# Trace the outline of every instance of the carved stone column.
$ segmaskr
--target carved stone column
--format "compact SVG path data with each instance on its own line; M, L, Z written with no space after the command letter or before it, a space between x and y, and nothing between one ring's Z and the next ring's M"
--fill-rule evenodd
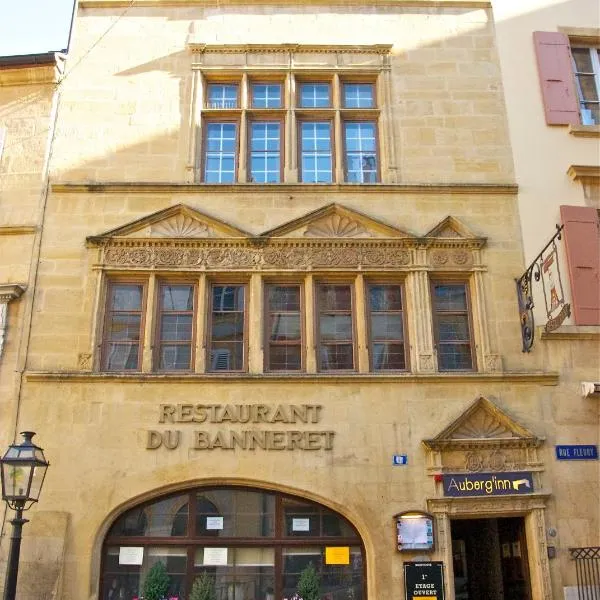
M412 321L412 329L415 333L415 338L411 342L416 346L416 361L415 370L418 372L431 372L435 371L435 367L433 347L433 335L431 317L431 303L430 301L428 273L424 270L416 272L407 278L407 292L410 296L412 307L410 313ZM418 250L419 254L424 251Z
M0 358L2 357L8 323L8 303L12 300L18 298L22 295L26 288L25 284L0 284Z

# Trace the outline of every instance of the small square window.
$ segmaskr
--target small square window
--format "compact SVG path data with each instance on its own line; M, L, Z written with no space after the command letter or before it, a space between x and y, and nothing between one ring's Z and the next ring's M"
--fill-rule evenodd
M302 83L300 86L300 100L299 105L303 108L327 108L331 106L330 83Z
M375 104L374 99L374 86L370 83L345 83L343 86L343 108L374 108Z
M207 108L218 109L233 109L238 107L238 84L209 84L207 91Z
M282 108L282 86L278 83L256 83L252 85L252 108Z

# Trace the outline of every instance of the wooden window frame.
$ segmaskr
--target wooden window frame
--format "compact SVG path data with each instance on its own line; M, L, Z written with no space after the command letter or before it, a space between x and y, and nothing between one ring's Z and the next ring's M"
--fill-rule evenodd
M296 99L295 106L296 110L305 111L322 111L333 110L335 109L333 93L333 77L313 77L300 75L296 77ZM302 85L328 85L328 105L320 107L308 106L304 106L301 104L302 98Z
M154 371L161 372L172 372L181 373L194 372L195 358L195 350L197 338L197 333L196 326L198 306L198 282L187 279L162 279L156 281L156 297L154 307L155 320L154 343L153 361ZM171 314L186 314L191 312L192 322L192 336L189 342L190 346L190 366L185 369L176 369L160 368L161 349L162 345L185 345L176 341L162 342L160 333L161 329L162 317L164 313L162 300L161 287L169 285L188 285L192 287L193 291L193 306L192 311L167 311Z
M336 160L337 162L335 139L336 134L335 127L335 118L330 114L324 117L316 111L313 118L307 116L297 117L296 138L297 136L297 149L298 177L299 183L310 185L330 185L336 183ZM331 164L331 181L327 182L310 182L304 181L304 173L302 163L303 156L302 149L302 140L301 129L303 124L308 123L322 123L327 122L330 127Z
M257 183L252 181L251 182L252 174L251 162L252 156L252 151L251 147L252 141L252 125L256 123L278 123L280 128L279 133L279 181L270 183L273 185L284 183L285 147L285 118L279 114L280 109L257 109L265 112L265 114L261 113L260 117L256 116L249 116L247 123L246 150L247 180L251 183ZM276 110L279 112L271 117L265 111ZM267 182L264 183L258 182L258 184L267 185Z
M346 125L349 123L372 123L374 128L375 136L375 149L376 161L375 182L359 182L355 185L362 185L381 182L381 158L379 136L378 118L370 119L366 117L364 118L341 118L341 132L342 154L342 165L345 183L355 183L348 181L348 154L346 140Z
M243 84L241 79L225 79L221 80L209 79L205 82L205 87L206 93L203 110L217 111L240 110L241 108L241 97L242 99L241 89ZM209 94L211 86L236 86L236 98L234 107L214 107L209 105Z
M317 372L322 373L357 373L358 369L357 338L357 329L356 324L357 316L356 312L357 308L356 303L356 287L355 278L350 279L346 278L342 279L326 279L315 281L314 286L314 311L313 309L314 321L313 325L315 333L314 335L316 354L316 360ZM335 343L323 344L322 339L320 325L321 308L319 302L319 288L323 286L337 286L350 286L351 308L350 312L351 320L352 338L351 342L352 348L352 368L348 369L323 369L321 361L321 347L324 345L342 345ZM346 314L347 310L342 313Z
M271 373L301 373L306 371L306 342L305 319L306 315L305 306L305 282L292 280L287 281L283 280L269 280L264 282L263 291L263 312L264 358L264 371ZM299 344L300 348L301 364L300 369L291 370L271 369L269 365L270 348L272 344L270 339L269 318L270 313L269 309L268 298L269 287L279 286L298 287L300 296L300 308L299 312L300 324L300 340ZM273 344L279 346L296 345L296 343L280 342Z
M283 81L280 76L276 76L270 79L268 77L264 78L248 79L248 110L255 111L280 111L286 109L285 86ZM280 96L281 102L279 107L262 107L254 106L254 88L259 85L274 86L278 86L280 90Z
M363 111L375 110L379 107L376 82L370 77L362 79L360 78L340 78L340 104L339 108L342 110ZM345 106L344 95L345 87L348 85L367 85L371 87L372 93L372 106L368 107L349 107Z
M108 277L106 284L106 292L104 304L104 313L101 343L100 362L102 372L140 372L142 367L143 357L147 305L148 297L148 278L130 278ZM109 306L112 289L120 285L142 286L142 296L140 312L140 333L138 343L138 357L136 369L123 369L117 370L108 368L108 346L111 342L107 337L111 316L114 312ZM134 311L121 311L131 313Z
M404 281L389 279L368 279L364 281L365 303L365 316L366 320L365 327L367 333L367 337L369 353L369 371L373 373L406 372L410 372L410 357L408 335L407 322L406 298ZM397 286L400 288L402 309L399 311L378 311L392 314L401 313L403 332L403 338L402 342L404 353L405 368L401 369L375 369L374 364L374 355L373 346L375 342L373 336L371 322L371 318L372 312L370 304L370 297L369 292L371 286L378 286L376 285ZM389 340L393 343L398 343L394 340Z
M202 141L201 170L201 181L209 185L231 185L237 183L239 179L240 149L240 117L230 118L219 118L216 116L204 117L202 129L203 130ZM234 177L232 182L206 182L206 168L208 145L207 143L208 125L216 123L221 124L235 124L236 130L234 156Z
M438 349L440 345L452 345L452 342L440 342L439 337L439 329L438 314L451 315L466 315L469 332L469 337L468 341L469 345L471 360L471 367L467 369L453 369L441 368L438 360L438 371L443 372L459 373L464 372L473 372L477 370L476 353L474 334L472 305L469 281L462 278L440 277L430 279L430 291L433 329L434 333L434 341L437 354L439 355ZM435 291L434 289L436 285L459 286L463 286L465 290L466 306L465 310L457 311L437 311L435 304ZM465 342L457 342L457 344L465 344Z
M208 281L206 287L208 296L207 301L207 315L205 330L206 360L206 372L216 374L239 373L243 373L248 371L248 361L249 341L248 337L249 317L249 282L241 279L216 278ZM229 286L242 287L244 291L243 332L242 351L243 353L241 369L211 369L211 351L213 340L212 336L213 332L213 290L215 286ZM229 311L232 313L240 311Z
M573 74L575 81L575 85L579 107L581 125L598 125L598 123L584 123L583 110L587 110L585 105L595 103L600 111L600 101L586 101L583 96L579 75L593 75L596 91L596 95L600 100L600 47L596 46L586 46L578 44L571 44L571 54L573 69ZM587 73L579 72L572 51L573 49L582 50L587 50L590 57L590 61L592 66L592 73Z

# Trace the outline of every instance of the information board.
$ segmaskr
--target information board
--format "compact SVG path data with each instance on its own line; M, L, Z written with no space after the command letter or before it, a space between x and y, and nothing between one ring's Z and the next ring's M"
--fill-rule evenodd
M444 600L444 587L443 562L404 562L404 569L405 593L405 600Z

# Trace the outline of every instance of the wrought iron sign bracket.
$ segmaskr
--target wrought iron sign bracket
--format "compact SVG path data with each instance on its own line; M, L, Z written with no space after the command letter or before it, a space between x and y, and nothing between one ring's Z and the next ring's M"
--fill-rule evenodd
M555 233L519 279L516 280L522 338L522 352L530 352L534 342L535 327L533 309L535 305L533 295L533 281L537 282L542 281L542 285L548 320L545 326L546 331L551 331L559 327L566 318L570 316L570 305L564 302L564 296L558 263L558 257L556 241L561 239L562 232L564 225L557 225Z

